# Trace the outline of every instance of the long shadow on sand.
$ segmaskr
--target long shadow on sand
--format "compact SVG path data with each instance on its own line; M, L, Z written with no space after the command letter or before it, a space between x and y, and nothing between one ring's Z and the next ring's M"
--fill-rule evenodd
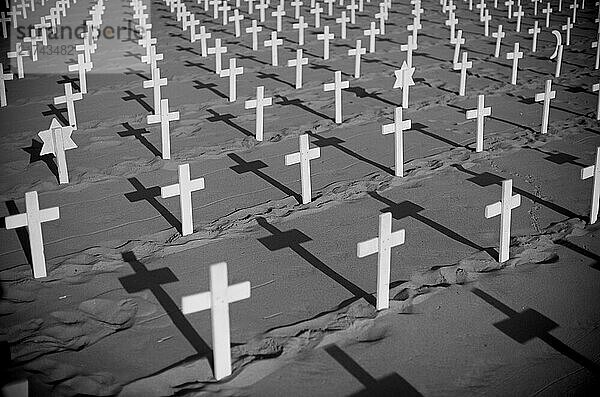
M133 177L132 178L128 178L128 180L136 190L135 192L126 193L124 196L132 203L140 201L146 201L173 227L181 234L182 226L180 221L165 207L155 198L161 196L161 190L160 186L154 186L147 189L137 178Z
M400 107L401 105L397 103L393 102L381 97L379 92L369 92L361 87L356 86L345 89L345 91L351 92L357 96L355 97L362 98L371 98L379 101L388 105L396 107Z
M300 195L260 170L262 168L266 168L269 166L260 160L248 162L243 159L238 155L233 153L231 153L227 156L238 164L229 168L238 174L250 172L257 176L286 194L293 197L300 203L302 203L302 197Z
M557 240L556 243L565 247L579 254L587 257L594 260L596 261L589 266L596 270L600 270L600 256L592 252L573 243L565 239Z
M280 95L273 95L278 98L282 101L276 104L278 104L283 106L287 106L291 105L299 108L315 115L326 120L330 120L335 122L335 119L317 111L303 103L305 102L298 98L294 99L288 99L287 97Z
M394 201L380 195L379 193L372 191L367 194L373 198L389 206L379 211L383 213L390 212L395 220L400 220L407 217L410 217L430 227L458 242L480 251L484 251L494 259L498 259L498 253L494 248L488 247L483 247L475 243L446 227L418 213L426 209L410 201L404 201L400 203L395 203Z
M207 89L215 94L220 97L226 99L228 99L228 97L229 96L215 88L218 85L214 83L203 83L198 80L193 80L194 86L192 86L196 89Z
M128 122L120 124L125 128L125 131L118 131L117 134L121 137L127 137L132 136L145 146L153 155L161 157L162 153L151 143L142 135L144 134L151 133L145 128L133 128Z
M511 308L479 288L473 288L471 291L483 300L503 313L510 318L492 324L503 333L519 343L524 344L533 339L538 338L560 353L569 358L596 375L600 375L600 366L594 362L573 349L549 333L552 330L559 327L559 325L534 309L528 308L521 312L517 312Z
M66 126L70 125L69 121L68 120L63 114L63 113L67 113L68 111L66 107L57 108L54 104L46 104L49 109L48 111L43 111L42 114L44 116L55 116L62 124Z
M414 397L423 396L414 387L399 375L396 372L377 380L364 369L351 357L339 347L333 343L323 348L331 357L363 385L365 389L351 395L351 397L364 397L371 396L388 397L397 396Z
M376 301L374 297L332 269L300 245L310 241L312 239L298 229L294 229L283 232L275 226L268 223L266 219L262 217L257 217L257 223L273 235L257 239L270 251L275 251L286 248L290 248L294 252L314 267L329 277L358 298L363 298L370 304L375 305Z
M120 98L124 101L134 101L141 105L146 111L153 113L154 111L153 107L148 104L143 98L147 98L145 94L136 94L129 90L127 90L123 92L128 95L125 96Z
M35 139L31 139L31 146L27 147L21 149L30 155L29 165L30 164L40 161L44 162L46 165L56 178L57 182L59 181L59 173L58 168L54 160L55 156L51 154L40 155L43 145L43 143Z
M586 217L582 216L556 204L543 199L519 188L513 186L513 191L530 200L536 203L544 206L569 218L574 218L584 220L586 220ZM473 171L465 169L465 168L458 164L451 165L458 170L467 174L472 175L472 177L467 179L481 187L486 187L492 185L496 185L501 186L504 179L506 179L497 175L487 172L479 174Z
M61 80L57 80L57 84L63 85L68 83L72 83L71 84L73 88L74 89L78 91L80 90L79 84L79 78L77 77L72 77L65 75L61 75Z
M212 116L205 119L210 122L223 122L233 128L241 132L247 136L254 136L250 131L235 123L230 120L238 117L231 114L221 114L216 111L212 109L206 109Z
M196 351L199 357L208 357L212 363L212 350L198 334L186 318L178 306L162 287L162 285L179 281L173 272L168 268L162 268L149 271L145 265L138 260L132 251L122 252L122 259L129 264L135 273L131 275L118 278L124 289L129 293L135 293L147 290L151 292L174 324Z
M547 156L543 158L557 165L570 164L580 167L586 167L586 165L581 163L577 161L579 158L570 154L562 152L555 152L545 151L539 148L527 146L523 146L522 148L536 151L546 155Z

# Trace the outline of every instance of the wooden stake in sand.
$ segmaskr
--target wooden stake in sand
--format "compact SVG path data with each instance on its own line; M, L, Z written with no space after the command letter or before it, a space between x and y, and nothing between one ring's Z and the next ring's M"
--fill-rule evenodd
M374 53L375 49L376 35L380 33L380 29L376 28L375 26L375 22L371 22L370 27L371 28L363 31L365 32L363 32L365 36L369 36L369 53Z
M502 263L509 259L510 239L511 217L512 210L520 206L521 202L521 198L520 194L512 195L512 179L502 181L502 197L501 201L485 206L485 217L488 219L500 215L501 219L499 256L499 262Z
M70 126L63 127L55 117L54 117L48 130L39 131L38 136L42 139L43 145L40 152L40 156L51 153L55 155L58 164L59 178L59 183L64 184L69 183L68 172L65 151L68 150L77 148L77 146L71 137L74 128Z
M308 27L308 23L304 22L304 18L305 17L301 16L298 18L298 22L293 24L292 27L294 29L298 29L298 45L302 46L303 44L304 46L304 30Z
M334 83L324 83L324 92L334 91L335 103L335 122L340 125L343 121L342 114L342 89L346 89L349 88L349 81L342 81L341 71L336 71L334 77Z
M356 47L357 48L348 50L348 55L350 56L354 56L355 58L355 68L354 77L356 78L360 78L361 62L361 56L365 54L366 52L366 48L361 47L361 40L357 38L356 43ZM409 37L409 41L410 43L410 39ZM402 48L401 49L402 52Z
M538 20L534 21L534 25L533 28L528 29L528 33L533 35L532 50L532 52L536 52L537 48L537 37L541 30L538 26Z
M0 107L4 107L7 106L6 89L5 85L5 81L9 80L13 80L13 73L4 73L4 68L2 63L0 63Z
M220 77L229 77L229 102L235 102L237 98L237 76L242 75L244 70L243 67L237 67L236 62L236 58L229 59L229 69L225 69L220 71Z
M411 120L402 120L402 107L395 107L394 123L388 124L382 126L382 134L384 135L393 133L395 140L395 176L403 177L403 165L404 161L403 150L403 134L405 130L409 130L411 127Z
M309 144L309 138L307 134L299 135L299 152L289 154L285 156L285 165L289 165L300 164L302 191L302 200L303 204L307 204L312 201L311 183L310 160L312 160L320 157L320 147L310 149Z
M192 180L190 177L190 171L189 164L183 164L178 166L178 183L166 186L161 188L161 198L169 198L179 196L180 200L181 219L182 229L182 237L193 233L192 200L192 193L205 188L204 178L199 178Z
M5 224L7 229L13 229L26 226L28 230L30 247L34 278L41 278L47 276L41 225L41 223L59 219L59 207L53 207L41 210L39 208L38 192L34 191L25 193L25 200L26 212L19 214L5 217Z
M590 224L593 224L597 221L598 217L600 202L600 147L598 147L596 151L596 159L595 164L584 168L581 171L581 179L584 180L589 178L593 178L593 186L591 202L590 220Z
M455 46L453 58L453 65L457 65L458 63L459 54L461 45L465 43L465 39L463 38L462 37L462 30L458 30L456 37L455 44Z
M394 71L396 80L395 81L393 88L401 88L403 93L402 106L404 109L408 108L409 92L409 87L415 85L413 78L413 75L415 71L415 67L409 67L405 60L400 70Z
M462 61L453 65L453 69L461 71L460 79L459 92L459 96L465 96L466 86L466 76L467 69L472 68L472 61L467 61L468 54L465 50L462 55Z
M262 31L262 27L258 26L257 25L257 21L252 19L251 26L252 27L248 27L245 29L246 33L251 33L252 35L252 45L253 51L257 51L258 49L258 33Z
M153 95L154 115L159 115L161 112L161 86L167 86L167 79L160 76L160 68L154 67L152 70L152 79L143 82L143 88L153 88Z
M264 86L258 86L256 94L257 98L252 100L247 100L245 103L245 109L252 109L256 108L256 128L255 139L258 141L263 141L264 121L264 107L272 105L272 97L264 98Z
M302 69L303 65L308 65L308 58L303 58L303 49L296 49L296 59L288 60L287 65L289 67L296 67L296 71L295 88L297 89L302 88Z
M229 304L246 299L250 297L251 289L250 282L246 282L230 285L228 283L227 264L223 262L215 264L210 266L210 292L205 292L193 295L182 297L182 310L183 314L189 314L200 311L211 309L212 339L213 345L214 367L214 374L216 381L228 376L232 373L231 364L230 333Z
M69 123L74 129L77 129L76 117L75 112L74 101L83 99L82 93L73 94L72 89L71 83L64 84L65 95L54 98L54 104L56 105L66 103Z
M513 60L512 66L511 83L512 85L516 85L517 79L518 63L518 59L523 58L523 52L519 52L519 43L517 42L515 43L514 44L514 49L512 53L511 52L507 53L506 58L509 60Z
M357 256L360 258L376 253L378 254L377 287L377 294L376 309L381 310L389 308L389 291L390 275L391 253L391 248L404 244L405 240L405 230L401 229L392 233L392 214L388 212L379 215L379 236L377 237L357 244Z
M272 66L278 66L278 47L279 45L283 45L283 40L277 38L277 33L278 32L275 31L271 32L271 39L269 40L265 40L264 42L264 46L267 47L271 47L272 62Z
M150 124L161 123L162 159L170 159L170 122L173 121L179 120L179 112L169 112L168 99L162 99L160 106L160 114L156 115L147 115L147 123Z
M15 45L15 51L11 51L6 54L8 59L15 58L17 61L17 70L18 74L17 75L19 79L24 78L23 56L24 58L30 55L29 51L22 50L22 43L18 41Z
M327 26L324 26L324 32L321 34L317 34L317 40L322 40L324 41L323 54L323 59L328 61L329 57L329 44L331 39L332 41L334 37L334 33L329 33L329 26L325 25Z
M545 91L542 93L537 93L534 98L536 102L543 101L543 110L541 132L542 134L546 134L548 130L550 104L551 99L555 99L556 91L551 90L552 79L547 79L545 85Z
M484 103L485 99L483 93L478 96L478 102L477 109L467 110L466 115L466 119L477 119L477 131L476 148L476 152L483 152L484 132L484 118L491 115L491 107L485 107Z
M498 28L497 32L492 33L492 37L496 38L495 52L494 55L497 59L498 58L500 54L501 44L501 39L505 37L506 33L502 31L502 27L501 23L498 27Z
M226 53L227 51L227 47L225 47L221 46L221 39L219 38L215 38L215 46L207 49L207 53L210 55L215 54L215 73L220 75L222 68L222 54Z

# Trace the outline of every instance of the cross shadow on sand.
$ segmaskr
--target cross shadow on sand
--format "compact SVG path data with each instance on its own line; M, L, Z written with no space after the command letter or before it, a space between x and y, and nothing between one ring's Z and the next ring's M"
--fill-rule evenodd
M80 91L79 82L79 78L77 77L74 78L66 75L61 75L61 80L57 80L57 84L63 85L68 83L72 83L71 84L74 90Z
M117 134L121 137L127 137L132 136L145 146L154 156L162 157L162 153L151 143L142 135L144 134L151 133L145 128L135 128L130 125L129 122L121 123L121 125L126 129L123 131L117 131Z
M392 200L382 196L378 193L374 191L368 193L368 195L384 204L389 206L379 211L383 213L390 212L395 220L400 220L407 217L412 218L434 229L452 239L460 243L468 246L479 251L484 251L494 259L498 259L498 253L494 248L481 246L464 237L450 229L419 213L426 209L410 201L404 201L400 203L397 203Z
M15 229L19 242L25 255L27 262L33 272L33 268L30 243L28 231L26 225ZM4 202L9 214L10 215L14 215L21 214L14 200L8 200ZM0 218L0 228L5 229L6 225L5 217Z
M136 94L129 90L127 90L123 92L127 95L123 97L120 98L124 101L134 101L141 105L145 110L151 113L155 113L153 107L148 104L143 98L147 98L145 94Z
M537 338L541 340L558 352L569 358L596 375L600 375L600 366L580 353L565 344L557 338L548 333L560 325L533 309L527 308L521 312L517 312L500 301L479 288L473 288L471 291L483 300L503 313L510 318L494 323L493 326L512 339L521 344L525 344L531 340Z
M41 112L43 116L53 116L57 118L61 123L61 124L66 126L70 125L68 119L62 114L68 112L66 105L65 107L58 108L53 104L47 104L47 108L48 106L49 110Z
M260 170L263 168L267 168L269 166L260 160L257 160L248 162L235 153L229 153L227 156L238 164L229 168L238 174L250 172L257 176L286 194L295 198L300 205L302 202L302 198L300 194L296 193L292 190Z
M587 257L595 261L589 266L596 270L600 270L600 256L590 251L571 242L565 239L561 239L555 242L579 254Z
M399 396L408 397L414 397L423 396L412 385L395 372L380 379L374 378L351 357L339 347L333 343L323 348L330 356L364 386L365 388L357 393L353 393L350 397L366 397L370 396L385 397L395 397Z
M31 139L31 146L27 147L21 149L30 155L29 165L39 161L45 163L48 168L56 178L57 182L59 181L59 174L58 167L54 161L55 155L51 154L40 155L43 145L43 143L35 139Z
M222 122L241 132L247 136L254 136L250 131L235 123L231 120L238 117L228 113L221 114L216 111L212 109L206 109L212 116L205 119L210 122Z
M291 106L289 105L295 106L303 110L313 114L321 118L335 122L335 119L317 111L303 103L305 102L298 98L294 99L289 99L284 96L277 94L273 96L281 100L277 104L284 106Z
M133 177L127 179L136 190L135 192L126 193L124 196L132 203L140 201L146 201L173 227L180 233L182 232L182 226L180 221L165 207L155 198L161 196L161 190L160 186L154 186L147 189L137 178Z
M371 98L379 101L388 105L396 107L400 107L401 105L381 97L379 92L367 92L364 88L355 86L345 89L345 91L351 92L357 96L355 97L362 98Z
M294 229L283 232L275 226L270 224L264 217L257 217L256 220L259 225L272 235L260 238L257 240L266 247L270 251L277 251L286 248L290 249L314 267L329 277L358 298L363 298L370 304L375 305L376 301L373 296L336 272L307 250L301 244L311 241L312 239L299 230Z
M130 294L148 290L153 294L158 302L165 311L173 323L196 351L198 357L207 357L212 362L212 350L198 334L181 311L179 307L171 298L162 287L162 285L179 281L173 272L168 268L163 268L152 270L148 270L146 266L138 260L133 252L129 251L121 253L123 261L128 263L136 274L129 275L119 278L119 280L125 290Z

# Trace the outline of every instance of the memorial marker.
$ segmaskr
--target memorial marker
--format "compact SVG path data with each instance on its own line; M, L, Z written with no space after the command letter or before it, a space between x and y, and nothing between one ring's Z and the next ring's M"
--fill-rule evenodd
M220 77L229 77L229 102L235 102L237 98L237 76L243 74L243 67L237 67L236 62L236 58L229 59L229 69L225 69L220 71Z
M592 42L591 47L592 49L596 47L595 65L595 69L598 70L600 66L600 48L599 44L600 40L600 23L596 41Z
M542 10L542 13L546 14L546 28L549 28L550 22L550 16L552 12L552 9L550 5L550 2L548 2L546 8Z
M517 80L518 60L518 59L523 58L523 52L519 52L519 43L517 42L515 43L514 44L514 49L512 53L511 52L507 53L506 58L509 60L513 60L512 66L511 83L512 85L516 85Z
M304 3L300 0L294 0L290 3L295 9L295 16L294 16L296 20L299 18L300 14L300 8L303 4Z
M462 53L462 61L453 65L453 69L461 71L460 77L459 96L465 96L466 86L466 75L467 69L472 68L472 61L467 61L468 54L466 51Z
M308 58L303 58L303 49L296 49L296 59L288 60L287 65L289 67L296 67L296 71L295 88L297 89L302 88L303 81L302 76L302 66L308 64Z
M346 25L350 20L351 19L346 16L346 11L342 11L341 14L340 18L336 18L334 22L341 24L341 39L346 39Z
M573 10L573 23L576 23L576 13L579 6L577 2L577 0L574 0L573 4L572 4L568 7Z
M276 11L271 12L271 16L277 17L276 18L276 28L277 32L281 32L282 30L282 17L287 14L286 13L283 6L279 5L281 6L278 6Z
M272 106L272 98L264 98L264 86L258 86L257 89L256 99L252 100L247 100L245 103L245 109L252 109L256 108L256 128L255 139L258 141L263 141L264 121L264 106Z
M392 233L392 214L388 212L379 215L379 236L377 237L357 244L357 257L362 258L377 253L378 257L377 284L377 290L376 309L381 310L389 308L390 267L391 261L391 248L404 244L405 240L405 230L401 229Z
M513 16L517 17L516 32L519 33L521 29L521 22L523 15L524 17L524 12L522 11L522 7L520 4L518 7L518 11L515 11L513 15Z
M491 115L491 107L485 107L484 102L484 95L480 94L478 97L478 104L476 109L471 110L467 110L466 115L467 119L477 119L477 131L476 148L476 152L483 152L484 134L484 118Z
M40 210L37 191L25 192L25 202L26 212L21 214L5 216L5 225L6 229L15 229L21 227L27 227L28 231L33 273L33 278L42 278L47 276L44 248L41 223L59 219L59 207L52 207Z
M310 160L312 160L320 157L320 148L318 147L310 149L309 141L309 137L307 134L299 135L299 152L289 154L285 156L285 165L289 165L300 164L302 189L302 203L307 204L311 202L312 198L311 187L311 183Z
M597 116L597 120L600 120L600 83L594 83L592 87L592 92L598 92L597 111L596 110ZM1 68L1 63L0 65L0 70ZM0 83L2 83L1 80Z
M84 54L78 53L77 55L78 63L73 65L69 65L68 68L69 71L78 71L80 92L83 94L87 94L87 85L86 72L91 71L93 66L92 62L85 62L85 58Z
M557 61L555 69L555 76L556 78L560 77L560 75L562 60L564 47L562 44L558 46L557 51L557 57L556 59Z
M190 169L189 164L183 164L178 166L178 183L171 185L161 187L161 197L164 199L179 196L180 200L181 219L182 229L182 237L193 233L193 220L192 193L205 188L204 178L199 178L192 180L190 177Z
M68 150L77 148L77 146L71 137L74 128L70 126L63 127L55 117L54 117L48 130L39 131L38 136L42 139L43 145L40 151L40 156L42 156L50 153L55 155L58 164L59 178L59 183L64 184L69 183L68 172L65 151Z
M461 45L465 43L465 40L466 39L462 38L462 30L458 30L457 33L455 42L455 46L453 58L453 65L457 65L458 63L459 56L460 50ZM413 66L410 63L409 66Z
M489 36L489 23L492 17L491 16L488 9L486 9L485 12L484 16L482 19L482 20L484 23L484 36L487 37Z
M354 77L356 78L360 78L361 62L361 56L365 54L366 53L366 49L362 47L361 46L361 40L357 38L356 43L356 48L354 49L349 49L348 51L348 55L350 56L354 56L355 58L355 68ZM411 40L409 37L409 44ZM412 55L412 50L410 52ZM401 50L402 52L402 47Z
M305 17L301 16L298 18L298 22L293 24L292 27L294 29L298 29L298 43L300 46L304 45L304 30L308 27L308 23L304 22L304 18Z
M499 262L501 263L505 262L509 259L510 241L511 217L512 210L520 206L521 202L521 198L520 194L512 195L512 179L502 181L502 197L501 201L496 202L485 207L485 217L488 219L500 215L501 219L500 237L499 256Z
M325 25L327 26L324 26L324 31L322 34L318 34L317 36L317 40L322 40L324 41L323 54L323 59L328 61L329 57L329 44L331 39L332 41L334 37L334 33L329 33L329 26Z
M162 99L160 105L160 114L156 115L147 115L147 124L153 124L160 123L161 126L162 159L171 159L170 146L170 122L173 121L179 120L179 112L169 112L168 99Z
M566 45L569 46L570 44L571 29L572 29L574 25L571 22L571 18L569 17L567 17L567 21L565 25L562 25L562 30L566 30Z
M275 31L271 32L271 39L269 40L265 40L264 42L264 46L267 47L271 47L272 66L278 66L278 47L279 45L283 45L283 40L277 38L277 33L278 32Z
M596 159L595 164L584 168L581 171L581 179L584 180L591 178L593 178L593 185L591 201L590 220L589 224L593 224L597 222L598 217L600 202L600 146L596 150Z
M220 75L222 68L222 54L227 53L227 47L225 47L221 46L221 39L219 38L215 38L215 46L207 49L207 53L210 55L215 54L215 73Z
M234 15L229 17L228 20L229 22L233 22L234 24L235 37L240 37L241 35L240 23L244 18L244 16L240 14L238 9L236 8L234 11Z
M497 59L499 57L500 53L501 46L501 42L502 38L504 38L506 34L502 31L502 27L501 23L498 27L498 28L497 32L492 33L492 37L496 38L495 52L494 55Z
M54 98L54 104L56 105L66 103L68 115L69 125L76 129L77 129L76 117L75 112L74 101L83 99L83 97L81 92L74 94L73 95L71 82L64 84L65 95Z
M14 73L4 73L4 68L2 63L0 63L0 107L4 107L7 106L7 102L6 91L5 81L9 80L13 80L14 75L12 74Z
M402 120L402 107L396 107L394 115L394 123L388 124L382 126L382 134L384 135L393 133L395 140L395 176L403 177L403 166L404 162L403 149L403 134L405 130L409 130L412 127L411 120Z
M211 39L212 35L209 31L207 34L205 26L200 26L200 33L196 34L194 40L191 42L195 42L195 40L200 40L201 48L201 56L203 57L207 57L208 53L207 52L207 39Z
M339 124L343 122L342 115L342 89L349 88L349 81L342 81L341 71L336 71L334 77L334 83L324 83L324 92L334 91L335 103L335 123Z
M543 101L543 110L541 132L542 134L546 134L548 130L550 104L551 99L555 99L556 91L551 90L552 79L547 79L545 85L545 90L543 93L539 93L535 94L535 102Z
M253 51L257 51L258 49L258 33L262 31L262 27L258 26L257 25L257 21L252 19L251 26L252 27L248 27L245 29L246 33L251 33L252 35L252 47Z
M409 67L405 60L402 65L400 70L394 71L396 79L393 88L401 88L403 96L402 103L402 107L406 109L408 107L409 91L409 87L415 85L413 78L415 67Z
M319 2L316 2L315 7L310 10L310 13L315 15L314 20L314 27L316 28L320 28L320 16L323 11L323 10L322 6L321 8Z
M369 36L369 53L374 53L375 51L375 41L376 35L380 33L379 29L375 27L375 22L371 22L370 25L370 29L364 30L364 32L363 32L365 36ZM416 41L415 39L415 43L416 45Z
M29 51L22 50L22 43L18 41L15 45L15 51L7 52L7 58L12 59L10 58L15 58L17 61L17 69L18 75L17 73L18 78L24 78L23 58L30 55Z
M532 50L532 52L536 52L537 48L537 37L541 30L538 26L538 20L534 21L534 27L529 29L528 28L528 33L533 35Z
M167 86L167 78L160 78L160 68L154 67L152 70L152 79L143 82L143 88L153 88L153 95L154 115L159 115L161 112L161 86Z
M210 266L210 292L206 292L198 294L182 297L182 310L183 314L188 314L204 310L211 309L211 319L214 365L214 375L216 380L222 379L232 374L231 361L229 304L235 302L250 298L250 282L246 282L230 285L228 283L227 266L225 262L215 264Z

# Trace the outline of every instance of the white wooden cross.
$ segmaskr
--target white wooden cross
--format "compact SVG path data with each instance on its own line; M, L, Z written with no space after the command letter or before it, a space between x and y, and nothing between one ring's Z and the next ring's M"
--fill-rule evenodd
M520 4L518 7L518 11L515 11L513 15L513 16L517 17L516 30L517 33L519 33L521 29L521 22L523 15L524 17L524 12L522 11L522 7Z
M400 70L394 70L396 80L395 81L393 88L401 88L403 96L402 103L402 107L406 109L408 107L409 91L409 87L415 85L413 78L413 75L415 71L415 67L409 67L405 60L402 65Z
M152 70L152 79L143 82L143 88L153 88L153 95L154 115L161 115L161 86L167 86L168 83L166 78L160 78L160 68L154 67Z
M596 152L596 159L595 164L584 168L581 171L581 179L584 180L589 178L593 178L593 186L591 202L590 220L590 224L593 224L597 221L598 217L600 202L600 147L597 147Z
M506 58L509 60L513 60L512 66L511 83L512 85L516 85L517 80L518 60L518 59L523 58L523 52L519 51L519 43L517 42L515 43L514 44L514 49L512 53L511 52L507 53Z
M373 16L377 19L379 19L380 25L380 33L381 35L385 35L385 29L386 13L387 11L385 7L384 3L380 3L380 12L377 13Z
M298 45L302 46L303 44L304 46L304 30L308 27L308 23L304 22L304 18L305 17L301 16L298 18L298 22L293 24L292 27L294 29L298 29Z
M220 77L229 77L229 102L235 102L237 98L237 75L242 75L244 70L243 67L236 67L236 58L229 59L229 69L225 69L220 71Z
M592 42L591 47L592 49L596 47L595 67L596 70L598 70L600 66L600 48L599 44L600 40L600 24L599 26L599 30L597 34L597 38L596 41Z
M459 96L465 96L466 88L466 73L468 68L469 70L472 66L472 61L467 61L468 54L466 51L462 53L462 61L453 65L453 70L459 70L460 68L461 73L460 77Z
M153 45L157 43L157 39L156 38L152 38L150 30L146 30L144 34L143 38L138 40L138 45L140 45L144 48L146 49L146 56L150 56L150 49L151 45Z
M222 0L210 0L209 3L209 4L213 6L213 19L218 19L219 8L221 1ZM173 12L172 10L171 12Z
M547 79L545 85L545 92L535 94L535 101L538 102L543 101L543 110L541 132L542 134L546 134L548 130L549 117L550 105L550 101L556 97L556 91L551 90L552 79Z
M85 55L78 52L77 56L78 62L77 64L69 65L68 68L69 71L78 71L80 92L83 94L87 94L87 85L86 72L91 71L93 66L92 62L85 62Z
M598 92L597 111L597 120L600 120L600 83L594 83L592 87L592 92ZM0 68L1 70L1 66Z
M403 134L405 130L409 130L412 125L411 120L402 120L402 107L395 107L394 123L388 124L382 126L382 134L384 135L393 133L395 140L395 176L403 177L403 166L404 162L403 149Z
M459 29L456 36L454 53L453 58L453 65L457 65L458 64L460 49L461 45L465 43L465 39L463 38L462 37L462 29Z
M20 0L20 4L17 4L16 7L21 9L23 16L24 19L28 19L27 8L31 7L30 6L30 5L25 3L25 0Z
M59 207L52 207L40 210L39 207L38 193L35 191L25 192L25 200L26 212L20 214L8 216L5 219L6 229L13 229L26 226L28 230L30 247L34 278L39 278L46 277L47 275L41 224L50 221L59 219Z
M537 48L537 37L541 30L538 26L538 20L534 21L534 25L533 28L528 29L528 33L533 35L532 52L536 52Z
M149 51L149 56L143 55L141 58L141 62L145 62L151 66L151 69L156 68L157 62L157 61L165 59L163 54L157 54L156 51L156 46L152 45L151 44Z
M334 91L335 101L335 121L338 125L343 122L342 113L342 89L349 88L349 81L342 81L342 76L341 71L336 71L335 74L333 83L325 83L323 87L325 92Z
M30 30L30 36L22 38L24 42L30 43L31 49L30 54L32 58L32 61L35 62L38 60L38 50L37 43L43 41L43 38L41 36L37 36L37 28L36 30L35 28Z
M251 33L252 37L252 45L253 51L257 51L258 49L258 33L262 31L262 27L258 26L256 20L252 20L251 25L252 26L245 29L246 33Z
M574 0L573 4L572 4L568 7L573 10L573 23L576 23L576 13L579 6L577 2L577 0Z
M304 3L300 0L294 0L290 3L295 9L295 19L298 19L300 15L300 8L303 4Z
M234 28L236 38L241 36L241 32L240 23L244 18L244 16L240 14L238 8L234 9L234 15L228 18L229 22L233 22L234 24Z
M75 47L76 51L83 51L83 52L85 56L85 61L87 62L91 62L91 52L92 54L96 46L96 44L94 43L90 43L84 36L83 44L76 45ZM151 59L145 60L144 56L141 57L142 62L150 63ZM155 58L154 61L163 59L162 58L162 54L159 54L161 58ZM154 48L154 57L157 57L156 52L156 48Z
M412 35L414 43L415 49L419 48L418 47L417 40L418 32L422 27L421 22L417 21L417 17L413 18L413 24L407 25L407 30L412 32Z
M0 22L2 26L3 36L4 39L7 39L7 35L8 31L7 27L7 23L11 21L11 18L8 17L4 11L3 11L1 12L0 13Z
M565 25L562 25L562 30L566 30L566 45L569 46L570 44L571 29L572 29L574 25L575 24L571 23L571 18L569 17L567 17L567 21Z
M484 15L483 19L482 17L482 22L484 22L484 36L487 37L489 36L489 22L490 22L492 18L490 14L488 9L486 9Z
M227 266L225 262L215 264L210 266L210 292L205 292L193 295L182 297L182 310L183 314L189 314L200 311L211 309L211 319L214 365L214 376L216 380L222 379L232 374L231 361L230 331L229 304L249 298L251 289L250 282L246 282L230 285L228 283Z
M194 40L191 42L195 42L196 40L200 40L201 48L201 56L203 57L207 57L208 53L207 52L207 39L211 39L212 35L209 31L207 34L205 26L200 26L200 31L199 33L195 35Z
M450 43L454 43L455 37L455 28L458 23L458 18L455 18L455 16L454 12L450 12L449 15L449 19L445 21L445 25L450 27Z
M314 23L314 27L316 28L320 28L320 16L323 11L323 9L317 1L315 7L310 10L310 13L315 15Z
M22 16L22 12L21 11L17 11L17 8L14 4L11 8L11 11L7 12L6 14L11 16L12 20L12 25L13 29L17 29L18 25L18 21L17 16Z
M323 59L328 61L329 57L329 46L330 40L334 40L334 35L333 33L329 33L329 26L325 24L324 28L324 32L321 34L317 34L317 40L322 40L324 41L323 54Z
M406 51L407 53L406 60L408 67L412 67L413 50L417 49L416 48L412 35L408 35L407 40L407 44L401 44L400 49L401 53L402 52ZM463 42L464 44L464 40L463 38Z
M249 15L253 14L254 10L254 0L245 0L248 4L248 13Z
M54 104L56 105L66 103L69 123L74 129L77 129L76 116L75 112L74 101L83 99L83 97L81 92L74 94L73 95L71 82L64 84L65 95L54 98Z
M276 31L272 31L274 32L271 32L271 39L269 40L265 40L264 42L264 46L267 47L271 47L272 66L278 66L278 47L279 45L283 45L283 41L282 39L278 39Z
M559 44L557 50L557 55L556 62L557 60L555 71L555 76L556 78L560 77L560 75L562 60L564 48L565 47L561 44Z
M512 16L512 6L514 5L514 1L512 0L508 0L503 4L505 5L509 8L507 8L508 15L508 19L511 20Z
M356 78L360 78L361 62L361 56L365 54L367 50L363 47L361 47L361 40L357 38L356 43L356 48L354 49L349 49L348 51L348 55L350 56L354 56L355 58L355 68L354 77ZM411 39L409 37L409 45L410 43Z
M484 11L485 10L487 6L485 2L485 0L480 0L480 3L476 5L476 8L479 9L480 15L480 22L482 22L483 21Z
M205 188L204 178L199 178L192 180L190 176L190 169L189 164L183 164L178 166L178 183L171 185L161 187L161 198L169 198L179 196L180 200L181 219L182 229L182 237L193 233L193 220L192 193Z
M179 120L179 112L169 112L168 99L162 99L160 105L160 114L156 115L147 115L147 124L153 124L160 123L161 125L162 159L171 159L170 146L170 122L173 121Z
M15 45L15 51L7 52L7 58L16 58L17 62L18 78L24 78L23 58L30 55L29 51L22 50L22 43L18 41Z
M466 115L466 119L477 119L477 129L476 148L476 152L483 152L484 132L484 118L491 115L491 107L485 107L484 102L484 95L480 94L478 97L478 104L476 109L471 110L467 110Z
M265 22L265 12L268 7L268 4L265 3L265 0L260 0L260 3L254 7L259 10L259 15L260 21L261 23Z
M502 181L502 197L501 201L485 206L485 217L488 219L500 215L501 219L500 237L499 256L499 262L502 263L509 259L510 240L511 218L512 210L520 206L521 202L521 198L520 194L512 195L512 179Z
M309 140L307 133L299 136L299 152L289 154L285 156L285 165L289 165L300 164L302 189L302 198L303 204L307 204L311 202L312 199L311 186L310 160L312 160L320 157L320 148L318 147L310 149Z
M227 25L228 23L228 11L232 10L231 6L228 5L227 0L223 0L221 4L218 9L220 11L222 11L222 22L223 26Z
M341 14L340 18L335 18L335 22L340 24L341 26L341 37L342 39L346 39L346 30L347 24L350 20L351 19L346 16L346 11L342 11Z
M276 11L271 12L271 16L276 17L276 28L277 32L281 32L282 30L282 17L286 15L286 13L283 6L281 6L281 5L277 7Z
M207 53L210 55L215 54L215 71L216 75L221 73L222 65L222 54L226 53L227 51L227 47L221 46L221 39L219 38L215 38L215 46L207 49Z
M363 32L365 36L369 36L369 53L374 53L375 51L375 43L376 35L380 33L380 29L376 28L375 26L376 22L371 22L370 25L370 29L364 30L364 32Z
M62 184L69 183L69 182L65 151L68 150L77 148L77 146L71 137L74 128L70 126L63 127L55 117L54 117L48 130L39 131L38 136L42 139L43 145L40 152L40 156L51 153L55 155L58 164L59 178L59 183Z
M7 106L6 90L5 83L6 80L13 80L14 75L12 74L14 73L4 73L4 68L2 63L0 63L0 107L4 107Z
M289 67L295 67L296 69L295 88L297 89L302 88L303 81L302 76L302 66L308 64L308 58L303 58L303 49L296 49L296 59L288 60L287 65Z
M552 12L552 9L550 5L550 2L548 2L546 8L542 10L542 13L546 14L546 28L548 28L550 24L550 16Z
M534 16L537 16L538 12L538 3L542 0L531 0L529 1L534 3ZM559 12L561 11L560 9Z
M362 258L376 253L378 254L377 287L376 309L381 310L389 308L389 292L390 276L391 254L391 248L404 244L405 240L405 228L392 233L392 214L388 212L379 215L379 236L377 237L357 244L357 257Z
M264 107L272 105L272 97L264 98L264 86L258 86L256 94L257 98L252 100L247 100L245 103L245 109L252 109L256 108L256 130L255 139L258 141L263 141L264 121ZM301 49L297 51L302 51Z
M502 31L502 27L501 23L498 27L498 31L493 33L492 32L492 37L496 38L495 52L494 55L497 59L498 58L500 54L501 44L501 39L505 37L506 33Z
M333 14L333 6L335 2L335 0L323 0L324 2L328 4L328 16L332 16Z

